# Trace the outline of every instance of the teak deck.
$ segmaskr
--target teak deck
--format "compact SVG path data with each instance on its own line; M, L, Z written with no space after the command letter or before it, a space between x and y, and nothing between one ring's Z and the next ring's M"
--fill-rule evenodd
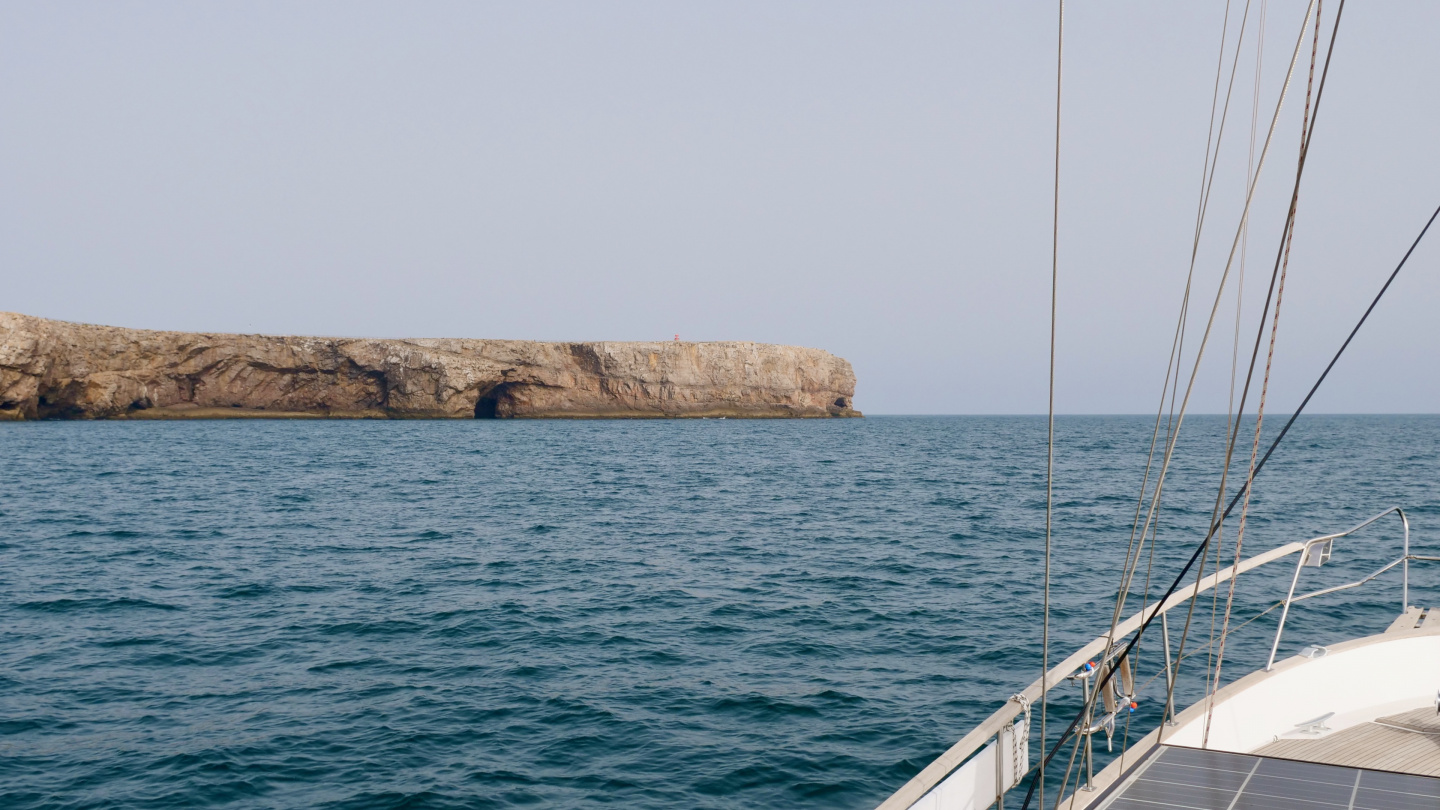
M1256 749L1253 754L1265 757L1276 757L1342 766L1409 773L1440 777L1440 718L1434 708L1427 707L1381 718L1332 733L1319 739L1282 739Z

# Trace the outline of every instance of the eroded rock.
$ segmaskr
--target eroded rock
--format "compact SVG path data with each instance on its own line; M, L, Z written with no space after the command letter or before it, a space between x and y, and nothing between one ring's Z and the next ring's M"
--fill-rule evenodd
M856 380L848 361L817 349L744 342L609 342L575 343L464 339L364 339L165 332L71 323L0 312L0 419L103 418L332 417L418 418L801 417L860 416L851 405Z

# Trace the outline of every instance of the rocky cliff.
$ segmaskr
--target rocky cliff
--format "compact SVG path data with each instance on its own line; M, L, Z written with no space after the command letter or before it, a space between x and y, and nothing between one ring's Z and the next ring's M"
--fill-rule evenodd
M848 362L821 350L743 342L604 342L574 343L465 339L362 339L164 332L71 323L0 312L0 419L289 417L465 418L618 417L803 417L860 416L851 406L856 379Z

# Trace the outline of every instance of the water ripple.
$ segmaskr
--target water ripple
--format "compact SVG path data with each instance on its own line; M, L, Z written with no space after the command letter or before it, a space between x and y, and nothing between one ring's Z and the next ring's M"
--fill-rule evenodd
M322 422L54 423L0 425L6 469L0 496L0 804L7 808L155 807L488 808L530 807L871 808L1037 673L1045 420L969 417L777 422ZM1393 503L1410 508L1417 551L1435 553L1440 417L1305 417L1256 487L1246 548L1260 548L1345 527ZM1143 417L1072 417L1058 420L1055 648L1087 641L1107 620L1152 425ZM1210 512L1224 420L1192 418L1168 486L1153 579L1170 577ZM1399 591L1391 580L1311 602L1292 616L1285 651L1383 629L1398 607ZM1373 568L1399 551L1394 527L1379 526L1361 542L1337 546L1335 563L1305 576L1318 587ZM1230 645L1234 673L1253 667L1268 650L1273 614ZM1276 599L1277 573L1262 571L1242 581L1236 613L1248 618ZM1415 570L1411 601L1436 605L1435 571ZM1150 683L1138 719L1153 723L1158 685ZM1157 651L1141 650L1141 675L1156 668Z

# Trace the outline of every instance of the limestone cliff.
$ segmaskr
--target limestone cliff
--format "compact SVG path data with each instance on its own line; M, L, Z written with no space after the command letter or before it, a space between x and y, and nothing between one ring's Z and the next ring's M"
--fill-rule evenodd
M363 339L164 332L71 323L0 312L0 419L92 418L335 417L421 418L520 417L799 417L860 416L851 406L856 380L849 362L821 350L744 342L605 342L571 343L467 339Z

